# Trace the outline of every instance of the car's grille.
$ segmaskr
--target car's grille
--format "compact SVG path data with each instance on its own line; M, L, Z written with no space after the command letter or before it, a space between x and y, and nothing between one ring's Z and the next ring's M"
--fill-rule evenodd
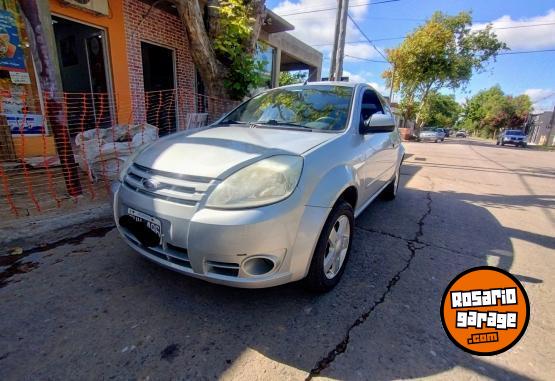
M183 175L155 170L144 167L137 164L133 164L126 174L124 181L125 185L137 192L156 198L177 203L194 206L200 201L210 186L212 186L217 180L205 177ZM148 183L157 185L148 188Z

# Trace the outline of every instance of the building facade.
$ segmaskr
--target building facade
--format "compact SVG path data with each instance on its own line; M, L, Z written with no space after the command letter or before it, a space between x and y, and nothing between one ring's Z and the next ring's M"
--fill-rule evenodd
M63 195L81 195L88 189L93 198L98 177L85 166L86 174L82 162L90 152L85 152L78 137L94 129L98 142L97 146L101 156L107 142L116 147L125 136L117 136L113 131L120 126L126 126L131 131L139 125L151 125L157 128L160 135L170 133L190 125L196 115L206 115L205 123L213 120L235 106L237 102L207 96L192 59L187 34L175 7L168 1L142 0L1 0L0 5L0 185L0 218L5 208L17 214L20 207L16 199L20 189L26 189L24 205L30 204L40 211L43 204L42 199L48 199L58 206ZM312 82L320 79L323 54L287 33L294 27L268 9L260 35L261 56L266 62L267 87L277 87L280 71L307 70ZM34 167L40 167L40 176L35 179ZM108 129L113 136L104 139ZM39 40L48 47L41 50ZM52 87L53 82L61 85Z
M555 146L555 130L554 111L549 111L538 114L531 115L527 124L526 131L529 144L552 146Z
M48 4L53 26L53 37L57 52L57 58L67 112L67 123L72 137L82 129L93 126L108 127L115 124L148 122L154 124L164 116L167 125L160 127L171 130L184 123L186 114L206 111L203 87L191 57L186 33L175 7L171 3L151 0L97 0L89 2L70 0L45 0ZM40 118L45 106L41 96L42 89L36 77L37 67L21 13L17 0L4 0L0 6L0 14L13 18L12 22L4 21L6 25L12 24L12 39L21 45L23 65L6 70L0 78L0 90L4 98L12 98L12 107L3 107L0 113L13 115L13 104L22 104L21 93L25 94L25 103L36 102L25 117L35 124L45 124ZM309 70L310 80L320 80L322 54L287 33L294 27L269 10L259 38L266 48L265 57L268 61L269 87L277 87L280 70ZM6 157L44 155L44 143L48 154L55 154L55 149L49 128L29 128L22 134L17 124L24 115L20 112L21 116L10 119L12 130L12 148ZM25 84L12 82L9 71L23 73ZM25 136L25 151L21 149L21 135Z

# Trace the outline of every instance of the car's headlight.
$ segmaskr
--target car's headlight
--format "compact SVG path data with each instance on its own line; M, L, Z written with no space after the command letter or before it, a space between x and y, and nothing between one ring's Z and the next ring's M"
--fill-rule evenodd
M121 168L119 175L119 181L123 183L126 174L131 166L132 166L135 159L142 151L150 145L151 144L145 144L145 145L138 147L126 160Z
M236 209L258 207L278 202L290 196L297 186L303 168L303 160L300 156L278 155L254 163L234 173L217 186L208 198L206 207L229 209Z

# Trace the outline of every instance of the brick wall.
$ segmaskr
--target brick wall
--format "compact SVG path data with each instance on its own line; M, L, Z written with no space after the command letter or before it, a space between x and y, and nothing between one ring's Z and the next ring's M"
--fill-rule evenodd
M183 123L185 112L194 112L195 70L189 51L189 45L185 30L179 18L169 13L155 8L151 10L147 18L141 22L151 6L137 0L124 0L124 12L130 84L132 99L132 106L135 122L140 123L145 122L145 100L141 51L141 41L150 42L174 49L176 62L177 104L179 124Z

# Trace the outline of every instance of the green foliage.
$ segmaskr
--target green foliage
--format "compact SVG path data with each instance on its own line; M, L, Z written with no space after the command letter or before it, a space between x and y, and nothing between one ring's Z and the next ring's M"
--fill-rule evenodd
M254 12L252 2L241 0L221 0L217 8L219 13L219 30L213 41L213 47L218 59L228 67L228 71L224 83L231 97L239 100L248 95L250 89L259 86L264 80L262 74L265 63L255 59L254 55L248 47L250 43L255 21L251 16Z
M499 86L495 86L491 88L480 92L467 100L464 108L463 117L460 123L459 127L474 131L474 134L484 137L495 137L500 129L519 127L526 121L529 113L532 109L532 103L528 95L520 95L516 97L505 95Z
M483 71L487 62L495 57L502 50L507 49L506 45L498 40L491 30L491 26L479 31L471 31L472 18L469 12L462 12L454 16L449 16L437 11L425 24L417 28L412 34L408 36L398 48L387 50L388 59L392 62L394 69L385 70L382 75L390 86L393 78L394 90L400 91L407 104L412 105L420 104L417 114L418 119L422 120L425 115L420 115L426 106L428 95L442 88L457 89L467 84L471 78L474 71Z
M306 79L307 76L306 73L300 72L291 72L287 71L285 72L280 72L279 81L279 86L283 86L295 84L299 83L303 83Z
M431 126L444 127L452 127L457 121L462 111L462 107L458 104L453 95L446 95L436 92L432 92L428 95L428 99L427 101L420 110L420 113L423 123Z

